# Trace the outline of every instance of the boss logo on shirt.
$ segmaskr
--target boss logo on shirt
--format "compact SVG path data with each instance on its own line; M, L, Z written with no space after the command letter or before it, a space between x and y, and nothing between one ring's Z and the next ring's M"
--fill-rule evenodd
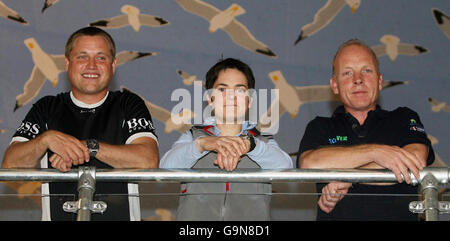
M17 130L20 134L27 134L28 136L32 136L33 138L37 135L38 135L40 131L40 127L38 124L34 124L30 122L22 122L20 126Z
M147 120L144 118L136 119L138 118L134 118L130 120L129 120L126 122L128 126L129 132L131 132L137 130L147 129L151 130L155 129L151 121Z

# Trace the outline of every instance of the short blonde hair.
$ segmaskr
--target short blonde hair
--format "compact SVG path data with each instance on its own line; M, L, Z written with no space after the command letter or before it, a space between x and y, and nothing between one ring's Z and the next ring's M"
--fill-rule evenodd
M372 49L372 48L367 45L362 41L356 38L355 39L351 39L347 41L340 45L335 55L334 56L332 63L332 75L334 78L335 74L335 62L337 58L337 57L344 48L353 45L357 45L362 47L368 50L371 54L374 60L375 64L376 71L378 75L380 75L379 62L377 57L375 53Z

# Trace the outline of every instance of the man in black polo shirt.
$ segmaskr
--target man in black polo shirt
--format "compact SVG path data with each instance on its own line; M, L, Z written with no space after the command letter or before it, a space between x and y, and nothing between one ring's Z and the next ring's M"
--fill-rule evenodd
M319 199L317 220L417 220L417 216L409 212L408 207L409 201L416 200L417 188L411 185L410 170L418 179L420 170L434 161L434 154L421 122L417 113L405 107L398 108L393 111L387 111L380 108L377 103L383 80L379 70L377 57L370 48L359 40L349 40L340 46L333 60L333 73L330 83L333 92L339 95L343 105L336 109L331 118L317 117L308 124L299 148L298 164L302 168L361 168L376 169L387 168L393 171L398 179L398 183L382 184L332 182L327 184L318 184L317 189L323 193Z
M14 135L10 145L6 151L2 164L2 168L35 168L39 166L43 168L55 168L64 172L68 171L73 167L84 165L94 166L98 168L157 168L159 159L157 141L151 117L143 101L137 96L129 92L107 91L108 86L112 79L116 67L115 46L113 39L103 30L93 27L88 27L79 30L71 35L66 45L65 58L66 68L72 91L52 96L45 96L35 103ZM91 220L140 220L140 211L137 185L124 183L97 183L94 200L105 201L108 206L103 214L94 214ZM42 185L43 202L42 207L42 220L74 220L75 215L63 211L62 207L66 196L71 200L76 199L77 183L51 183ZM46 198L48 194L55 195Z

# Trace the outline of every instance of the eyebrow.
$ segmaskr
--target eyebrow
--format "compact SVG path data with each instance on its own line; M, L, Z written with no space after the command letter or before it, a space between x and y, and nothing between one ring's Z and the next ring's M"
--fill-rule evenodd
M343 67L342 71L346 71L349 70L353 71L354 69L351 67Z
M77 52L73 53L75 54L88 54L88 52L86 51L79 51ZM102 52L98 52L94 54L96 55L109 55L107 53L100 51Z
M371 65L364 65L360 68L364 69L367 68L377 68L375 66ZM345 66L345 67L342 68L345 69L349 69L354 70L354 68L349 66Z
M248 86L243 84L238 84L233 87L244 87L248 88ZM228 87L230 86L224 83L219 83L218 86L221 86Z

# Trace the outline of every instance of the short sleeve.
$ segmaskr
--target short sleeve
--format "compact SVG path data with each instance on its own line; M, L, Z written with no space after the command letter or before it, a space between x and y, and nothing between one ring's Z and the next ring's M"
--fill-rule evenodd
M49 97L44 97L34 104L23 120L13 136L12 141L26 141L34 139L40 135L47 130L46 122L47 116L46 106L49 106Z
M431 143L426 134L424 125L422 123L418 114L414 111L406 107L402 107L397 109L399 115L398 119L400 120L398 130L402 139L401 146L405 146L409 144L419 143L428 146L429 150L427 161L427 165L433 164L434 158L434 152L432 148Z
M315 118L315 119L308 123L308 124L305 130L302 140L301 140L298 152L297 161L302 153L306 151L316 149L322 146L327 145L327 140L325 137L327 136L325 132L326 127L326 123L325 123L318 118Z
M122 107L125 119L122 128L126 140L126 144L130 143L134 140L140 137L146 136L152 138L158 143L157 137L151 115L143 100L135 94L127 91L123 91Z

